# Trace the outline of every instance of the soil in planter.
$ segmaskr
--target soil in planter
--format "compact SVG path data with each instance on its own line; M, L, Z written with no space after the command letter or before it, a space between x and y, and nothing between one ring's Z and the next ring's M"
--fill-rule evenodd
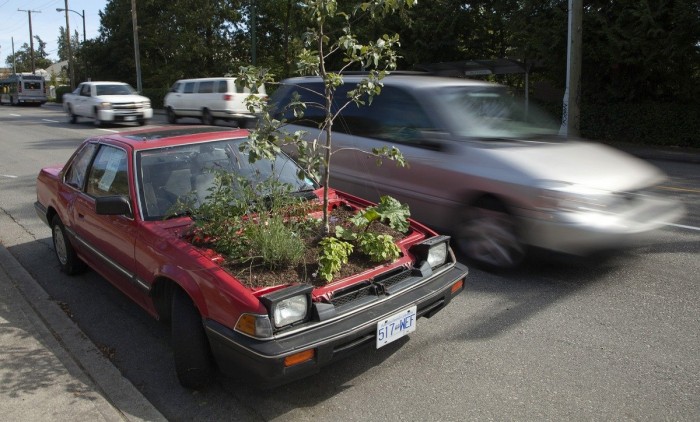
M317 276L318 266L318 258L320 250L318 243L321 237L317 235L305 239L305 253L302 264L274 270L267 269L259 262L236 263L226 262L221 266L248 287L264 287L297 282L305 282L317 286L323 286L327 284L326 280ZM342 266L340 272L334 275L333 281L357 274L382 264L373 262L366 256L357 252L353 252L348 259L348 263ZM348 219L353 215L352 211L342 208L335 208L331 214L331 226L332 230L336 225L343 225L346 229L352 226ZM370 232L378 234L388 234L396 240L401 239L405 235L380 222L373 222L369 227Z

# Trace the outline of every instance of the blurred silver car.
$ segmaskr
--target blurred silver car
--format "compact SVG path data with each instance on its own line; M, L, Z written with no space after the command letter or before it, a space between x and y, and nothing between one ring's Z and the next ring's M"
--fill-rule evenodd
M331 186L373 200L387 194L409 204L413 217L452 235L456 245L471 261L492 268L510 268L521 262L530 246L572 254L581 254L628 245L649 232L681 217L685 210L680 203L660 195L656 189L667 177L654 166L620 151L598 143L560 137L558 123L510 95L506 87L481 81L410 74L392 74L384 79L381 94L361 108L351 103L333 123L333 148L345 150L333 155L331 163ZM287 79L271 98L277 117L288 121L288 131L305 130L309 139L324 139L318 124L323 121L324 110L312 104L323 104L323 84L317 76ZM404 169L386 161L379 167L370 151L374 148L392 145L398 147L410 166ZM347 102L347 94L363 77L359 75L347 75L333 98L337 109ZM297 93L307 106L303 117L295 117L288 105Z

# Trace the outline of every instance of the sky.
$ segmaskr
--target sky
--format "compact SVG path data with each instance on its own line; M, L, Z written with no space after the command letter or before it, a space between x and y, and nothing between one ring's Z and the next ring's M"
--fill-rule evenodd
M57 12L55 8L65 8L65 0L0 0L0 54L0 67L7 67L5 60L12 52L12 38L14 38L14 44L15 52L19 50L24 43L30 45L29 26L29 19L27 10L31 10L32 34L39 37L47 43L46 50L52 62L57 60L59 27L66 27L65 12ZM70 32L74 34L77 29L82 43L83 35L83 20L80 15L84 10L86 33L87 39L95 38L99 33L100 21L99 12L104 9L109 0L67 0L69 9L73 10L78 13L68 12ZM37 49L36 39L34 39L34 48Z

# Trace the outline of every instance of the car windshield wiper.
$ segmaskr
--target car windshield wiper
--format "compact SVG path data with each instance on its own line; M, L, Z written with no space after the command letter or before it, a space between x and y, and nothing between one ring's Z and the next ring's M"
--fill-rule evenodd
M167 220L175 218L183 217L185 216L192 217L192 212L189 210L182 210L176 212L170 213L164 216L162 220Z

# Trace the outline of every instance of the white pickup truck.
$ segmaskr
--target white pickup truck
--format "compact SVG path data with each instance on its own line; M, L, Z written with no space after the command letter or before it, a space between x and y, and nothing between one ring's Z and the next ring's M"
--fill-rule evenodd
M120 82L83 82L71 93L63 94L63 107L68 116L70 123L76 123L79 116L94 119L95 125L99 127L105 122L135 122L143 126L153 115L150 100L146 97L139 95L129 84Z

